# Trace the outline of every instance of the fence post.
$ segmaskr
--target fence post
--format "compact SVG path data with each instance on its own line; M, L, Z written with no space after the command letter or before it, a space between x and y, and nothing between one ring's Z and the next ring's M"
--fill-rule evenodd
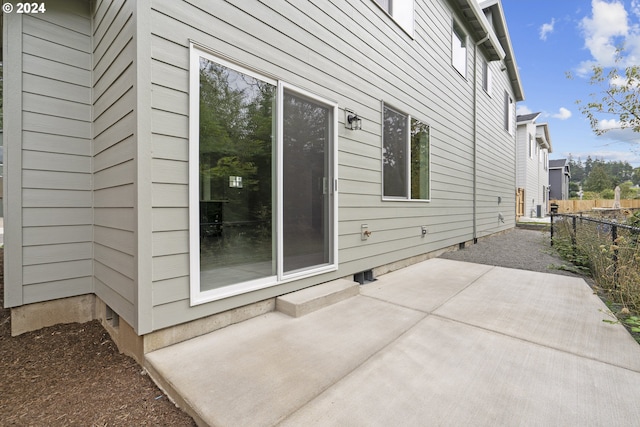
M573 232L571 237L572 243L572 248L574 255L577 249L577 218L576 216L572 216L572 224Z
M612 257L613 265L613 271L614 289L617 289L618 279L617 281L618 270L617 272L618 258L618 251L616 242L617 238L617 225L613 224L611 231L612 240L612 244L614 248Z
M551 212L550 217L550 246L553 246L554 228L554 214L555 213Z

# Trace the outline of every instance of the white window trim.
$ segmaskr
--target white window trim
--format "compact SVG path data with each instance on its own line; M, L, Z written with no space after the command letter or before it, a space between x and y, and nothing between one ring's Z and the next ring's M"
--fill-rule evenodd
M548 170L548 150L545 150L544 161L544 169L547 170Z
M411 23L410 28L405 27L402 22L391 14L380 4L376 0L372 0L375 5L397 24L399 28L400 28L408 35L414 40L415 26L415 0L409 0L412 4L411 19Z
M465 79L467 79L468 57L467 59L468 52L467 47L468 43L468 39L466 34L461 25L454 20L453 19L451 27L451 64L456 71ZM463 70L459 69L455 62L454 57L454 43L458 40L461 42L464 48L464 61Z
M514 124L513 126L514 118L514 104L512 96L506 91L504 93L504 110L505 115L504 119L506 120L505 126L505 130L511 135L515 134L514 133Z
M190 41L189 102L189 235L190 306L197 305L243 294L300 279L338 270L338 190L337 186L338 174L338 104L287 83L266 76L224 59L199 44ZM276 275L205 291L200 290L200 257L199 178L199 86L200 82L199 71L200 67L199 62L201 57L274 85L277 87L276 128L276 176L277 242ZM332 109L332 161L331 165L333 180L329 185L333 186L331 232L332 250L330 263L303 270L296 271L286 274L283 270L283 237L281 232L283 225L283 178L282 150L283 132L283 95L285 88L301 95L319 102Z
M535 138L530 134L529 135L529 158L532 159L534 158L534 151L535 153L534 144Z
M420 120L410 114L404 112L400 109L397 109L389 104L382 102L381 117L381 134L384 139L384 109L385 105L396 112L407 116L408 136L406 144L407 152L406 160L407 180L407 197L401 197L385 196L384 191L384 141L382 141L381 148L381 157L382 185L381 189L383 201L410 202L429 203L432 199L432 182L431 178L432 166L431 157L432 159L431 146L431 131L432 127L422 120ZM411 120L412 118L428 126L429 130L428 140L429 156L428 178L429 192L429 199L411 199Z
M491 68L490 62L483 58L483 88L486 94L490 97L492 97L493 75Z

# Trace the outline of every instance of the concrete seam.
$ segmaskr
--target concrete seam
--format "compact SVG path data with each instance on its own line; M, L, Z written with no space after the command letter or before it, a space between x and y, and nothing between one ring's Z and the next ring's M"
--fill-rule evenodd
M301 404L297 407L276 421L274 425L277 425L285 421L297 412L322 395L335 385L342 381L378 354L396 342L428 317L431 315L427 313L413 309L411 310L424 314L424 315L393 339L366 358L359 364L335 381L325 387L317 393L317 394ZM389 303L398 306L398 304Z
M450 321L475 328L523 342L535 345L544 348L557 351L584 359L596 362L635 373L640 374L640 370L638 370L602 360L592 357L579 354L566 350L526 339L477 325L441 315L433 313L431 313L431 316Z
M366 297L372 299L390 304L403 308L422 313L429 314L433 314L437 310L467 289L472 285L491 271L497 267L492 265L491 268L474 279L465 286L452 295L430 311L426 310L423 310L390 301L386 299L364 294L360 291L360 296Z

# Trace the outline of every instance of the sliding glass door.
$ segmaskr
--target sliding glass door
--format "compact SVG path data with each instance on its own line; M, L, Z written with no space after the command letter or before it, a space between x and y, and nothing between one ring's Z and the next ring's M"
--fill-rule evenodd
M330 268L335 269L335 219L334 163L336 106L313 95L192 48L192 68L197 64L197 77L192 75L191 91L197 91L197 104L192 100L191 130L194 134L190 144L190 214L192 303L199 303L261 288Z

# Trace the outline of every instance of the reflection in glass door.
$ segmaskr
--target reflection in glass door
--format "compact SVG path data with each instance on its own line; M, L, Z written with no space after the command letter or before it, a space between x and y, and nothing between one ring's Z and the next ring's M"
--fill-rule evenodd
M332 109L318 102L285 90L283 98L283 254L283 269L286 273L331 263L331 191L332 182L330 162L331 155Z
M273 201L274 197L273 174L274 109L276 86L200 57L200 119L199 123L200 177L200 255L201 291L276 275L273 224Z
M192 46L191 67L191 103L190 131L193 136L190 146L189 178L191 304L197 304L256 290L298 277L336 270L334 172L337 105L209 54Z

